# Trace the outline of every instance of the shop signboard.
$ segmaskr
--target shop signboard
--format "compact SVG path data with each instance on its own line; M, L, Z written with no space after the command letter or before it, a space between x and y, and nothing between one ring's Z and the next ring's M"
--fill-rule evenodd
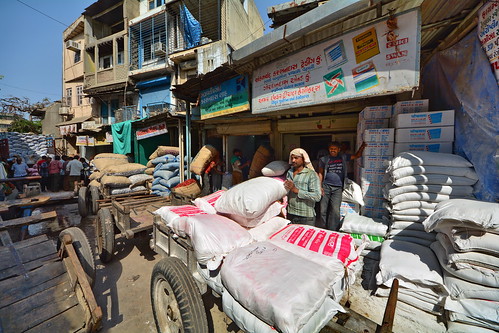
M136 130L136 134L137 140L139 140L152 137L159 135L164 134L168 132L165 121L161 123L157 124L144 128Z
M112 132L106 132L105 135L105 141L108 143L113 143L113 141Z
M93 137L94 141L94 146L97 146L110 145L111 143L107 141L107 135L100 133Z
M84 129L93 129L97 128L96 122L94 121L86 121L81 123L81 128Z
M86 146L87 144L87 136L77 136L76 139L76 145L79 146Z
M488 58L499 86L499 2L489 0L478 12L479 17L478 26L478 36L481 44Z
M90 136L88 136L87 139L87 146L95 146L95 138Z
M252 101L252 113L256 114L279 110L333 102L370 96L391 94L411 90L419 85L420 36L421 22L419 9L415 9L366 26L272 62L259 68L253 72Z
M206 119L229 114L245 111L250 109L249 98L249 86L247 76L240 75L225 81L218 85L212 87L206 90L201 91L200 96L200 103L201 119Z

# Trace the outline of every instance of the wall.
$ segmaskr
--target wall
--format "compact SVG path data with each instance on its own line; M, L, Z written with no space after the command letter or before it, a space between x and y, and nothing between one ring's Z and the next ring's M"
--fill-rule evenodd
M61 102L55 102L46 108L44 119L41 121L42 125L42 134L47 135L51 135L56 138L60 138L61 136L59 133L59 128L54 125L63 121L63 117L59 115L59 109L61 106Z
M239 0L226 0L222 10L226 11L222 16L226 19L225 29L222 33L222 38L226 40L231 46L232 48L237 49L245 45L262 36L263 36L263 22L253 1L249 0L248 7L248 14Z

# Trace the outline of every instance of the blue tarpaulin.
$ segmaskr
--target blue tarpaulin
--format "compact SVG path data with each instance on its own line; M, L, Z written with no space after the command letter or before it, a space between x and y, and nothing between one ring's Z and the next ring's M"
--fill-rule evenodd
M180 17L184 32L184 38L187 44L187 48L191 48L197 46L200 42L202 33L202 29L200 23L194 18L185 5L182 5L180 11Z
M479 178L475 194L478 199L488 201L498 201L499 197L499 88L488 60L481 46L475 29L461 41L450 48L436 54L424 68L422 77L423 91L423 96L430 99L431 110L455 109L455 153L468 159L474 166Z

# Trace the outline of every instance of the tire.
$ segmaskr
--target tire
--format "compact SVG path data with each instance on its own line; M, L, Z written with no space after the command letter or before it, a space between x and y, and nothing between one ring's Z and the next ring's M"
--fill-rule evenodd
M192 333L208 333L208 324L205 310L199 290L192 276L185 265L179 259L170 257L163 259L156 264L153 269L151 280L150 292L154 318L158 333L171 333L175 332Z
M57 245L57 248L60 249L62 240L65 234L69 234L72 239L72 243L75 250L77 256L83 269L86 274L89 283L92 288L95 281L96 271L94 257L91 247L89 243L88 239L85 234L80 228L75 227L71 227L60 232Z
M101 262L106 263L110 262L114 255L115 236L114 231L114 220L110 210L107 208L103 208L98 211L96 222L96 235L98 255L99 255Z
M80 216L84 218L84 217L88 216L88 204L87 191L87 187L80 187L79 191L78 192L78 209Z
M100 199L99 187L91 186L89 187L90 191L90 205L91 209L90 210L93 215L95 215L98 213L99 205L98 201L96 201Z

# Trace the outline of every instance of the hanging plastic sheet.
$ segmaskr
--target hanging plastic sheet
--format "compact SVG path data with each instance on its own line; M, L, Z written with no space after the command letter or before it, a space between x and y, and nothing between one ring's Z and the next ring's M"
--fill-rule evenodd
M189 11L185 5L182 5L180 11L181 22L183 27L184 32L184 36L187 46L187 48L191 48L199 45L201 39L202 29L200 24Z
M436 54L424 68L422 79L424 97L429 99L433 110L455 109L455 153L465 157L472 162L479 177L475 194L479 199L489 201L498 201L499 195L499 89L487 58L481 46L475 29L458 43L450 48Z

